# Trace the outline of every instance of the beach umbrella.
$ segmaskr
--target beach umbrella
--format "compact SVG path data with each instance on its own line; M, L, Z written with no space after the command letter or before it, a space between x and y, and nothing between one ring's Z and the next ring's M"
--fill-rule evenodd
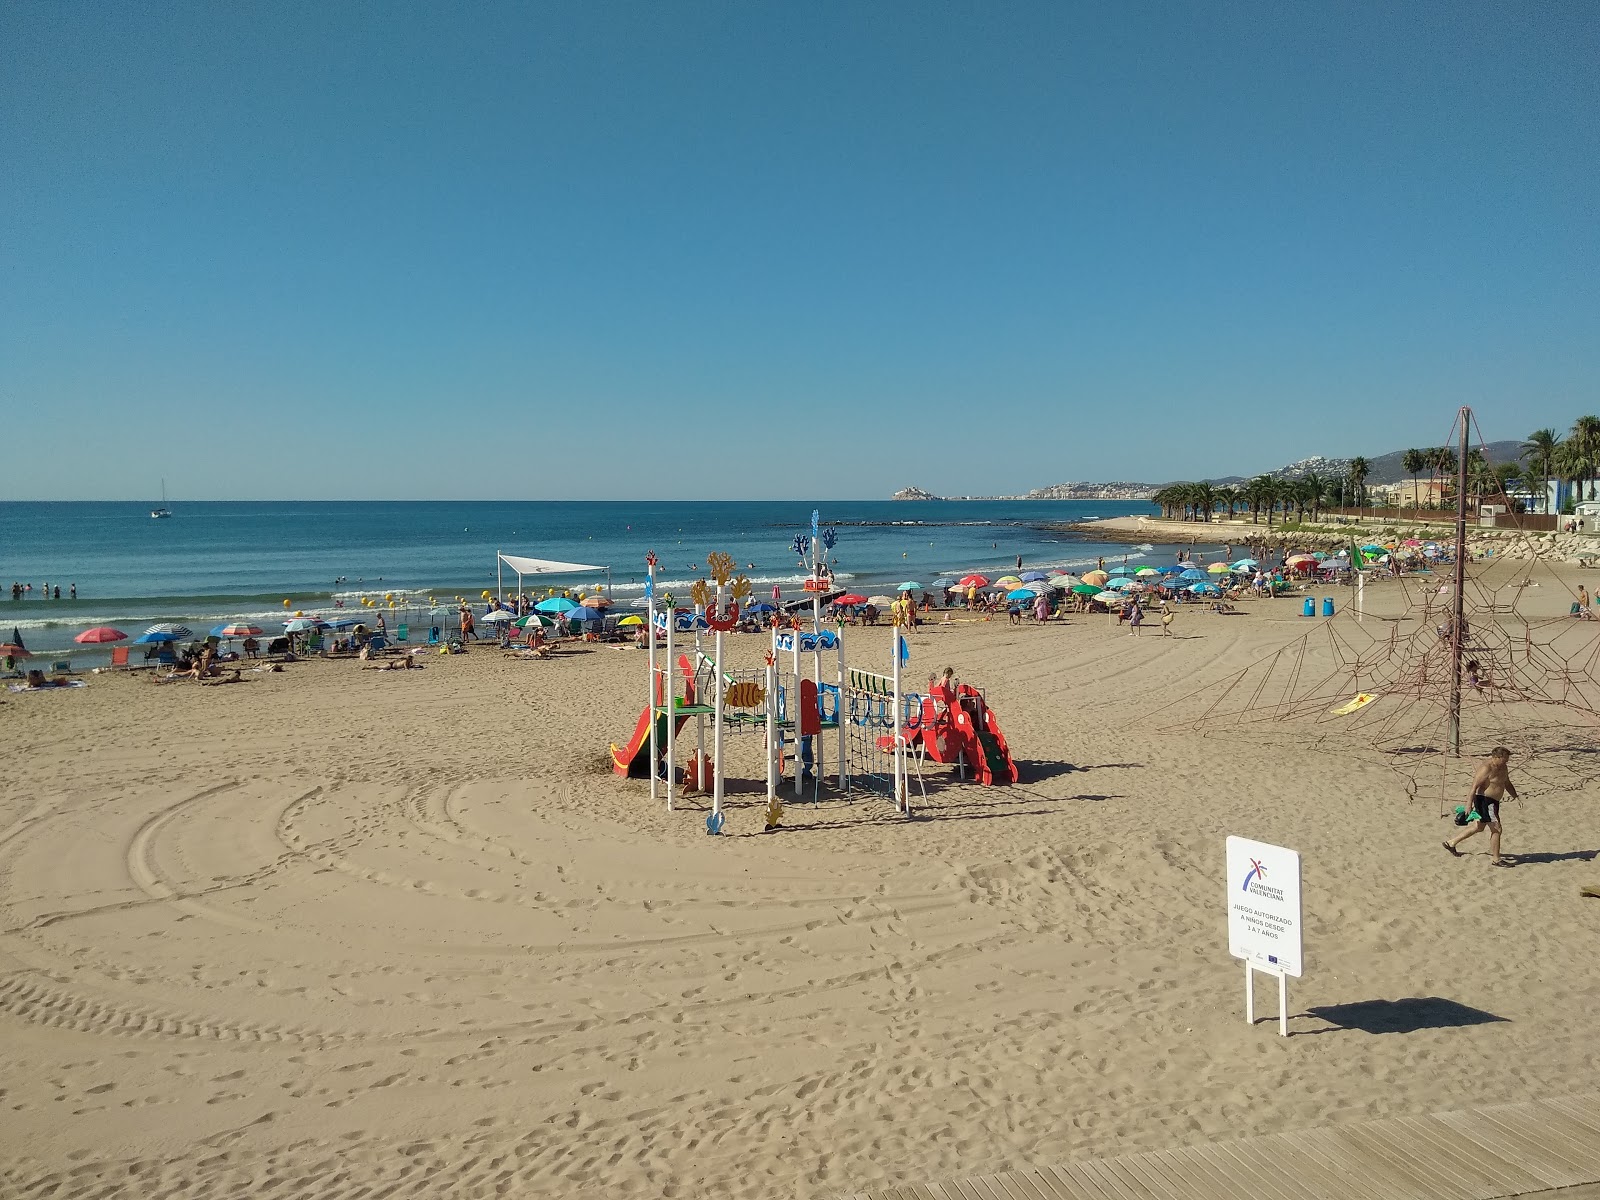
M1022 584L1022 580L1018 577L1014 575L1007 575L994 581L993 586L997 588L1006 589L1018 587Z
M1227 563L1220 562L1210 564L1206 569L1209 574L1223 574L1228 573L1231 569Z
M899 584L896 590L901 592L926 590L921 583L914 581L907 581Z
M265 632L261 627L248 623L231 623L221 627L219 636L232 637L256 637L261 635Z
M1387 550L1385 546L1374 544L1368 544L1360 547L1361 553L1381 555Z
M641 596L630 602L630 607L643 610L649 608L651 601L649 596Z
M958 581L951 577L941 577L933 580L932 588L939 588L948 589L957 585Z
M562 619L569 621L582 621L599 620L604 616L603 611L587 606L575 606L562 614Z
M555 614L566 613L580 607L575 601L564 597L554 596L540 602L535 606L536 611Z
M896 602L894 597L886 596L875 596L870 598L867 602L881 607L891 606Z
M1349 564L1345 560L1339 559L1330 559L1320 564L1320 571L1337 572L1349 570Z
M1075 594L1087 596L1095 596L1101 593L1102 589L1086 580L1086 581L1073 586L1069 589Z
M547 627L553 626L557 621L549 615L536 612L532 612L514 622L515 627L524 629L531 624ZM635 621L642 622L643 618L633 617Z
M618 626L641 626L644 622L644 618L636 614L631 614L621 618L618 622Z
M1165 576L1179 575L1189 568L1185 563L1172 563L1164 566L1160 568L1160 573Z
M1287 565L1293 565L1303 563L1316 561L1315 557L1311 554L1307 553L1298 553L1289 557L1286 561Z
M290 633L303 632L328 628L328 624L320 619L314 618L295 618L285 623L285 631Z
M1040 571L1030 571L1023 574L1021 577L1022 582L1026 583L1033 582L1045 582L1048 578L1047 573Z
M1324 560L1329 556L1325 553L1327 552L1317 551L1312 553L1312 557L1319 562Z
M134 644L161 644L174 642L179 640L179 635L168 631L147 631L134 640Z
M1032 600L1036 598L1037 592L1031 589L1024 588L1020 588L1007 593L1006 599L1011 600Z
M1107 582L1109 575L1104 571L1098 570L1083 573L1082 582L1089 584L1102 585Z
M1048 580L1050 586L1060 588L1069 588L1082 581L1080 577L1069 573L1053 575Z
M1120 576L1130 576L1134 574L1135 569L1125 564L1121 564L1110 568L1108 574L1113 577Z
M746 611L756 613L768 613L777 611L776 606L764 601L758 601L749 605Z
M989 579L981 574L972 573L963 577L958 581L961 586L972 586L981 587L985 586L990 582Z
M1231 564L1231 569L1235 571L1250 571L1258 566L1258 561L1252 558L1243 558Z
M20 632L19 627L14 626L11 641L4 644L12 646L24 653L27 653L24 641Z
M583 598L583 603L589 607L600 608L606 608L612 606L613 602L612 599L603 594L597 594Z
M1138 569L1135 573L1135 577L1147 577L1160 575L1160 572L1156 568L1147 566Z
M153 633L170 633L174 635L174 640L192 637L194 632L187 626L177 623L157 623L147 628L144 632L148 634Z
M486 623L492 624L516 620L515 614L506 609L498 609L485 614L481 619Z
M1124 592L1133 589L1136 585L1133 579L1126 577L1119 577L1108 582L1107 589L1118 592Z
M1180 573L1179 578L1193 582L1204 581L1206 573L1196 568L1191 567Z
M1222 589L1214 583L1206 582L1192 584L1188 589L1192 594L1221 594Z
M343 617L327 622L328 627L335 630L343 630L351 628L362 623L360 619L355 617ZM262 632L257 629L257 633Z
M868 602L866 596L855 593L847 593L836 598L834 603L847 606L851 606L860 605Z
M107 626L100 626L85 631L75 636L74 641L80 644L98 644L118 641L126 639L128 635L117 629Z

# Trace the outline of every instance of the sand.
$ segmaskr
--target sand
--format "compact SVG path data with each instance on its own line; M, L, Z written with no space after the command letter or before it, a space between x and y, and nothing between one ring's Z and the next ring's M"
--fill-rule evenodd
M645 689L642 652L601 648L544 662L509 661L489 648L427 661L424 672L361 672L353 662L309 662L216 689L100 674L75 691L2 697L6 777L0 809L0 1003L5 1196L807 1196L1395 1114L1594 1089L1600 1076L1600 903L1577 896L1600 875L1593 787L1530 792L1506 813L1511 870L1489 868L1485 835L1450 859L1436 793L1408 800L1383 761L1273 730L1243 738L1183 726L1184 697L1302 633L1297 603L1257 601L1239 617L1183 612L1174 638L1130 637L1104 616L1043 628L972 622L926 627L913 638L912 677L948 664L988 692L1023 772L1013 788L962 786L931 766L922 818L907 822L882 800L791 807L783 830L762 834L755 741L734 743L727 838L707 838L700 806L669 815L608 769L607 746L631 730ZM1291 990L1295 1038L1243 1023L1240 968L1226 953L1222 839L1231 832L1290 846L1304 854L1307 973ZM851 633L852 662L881 668L890 648L885 631ZM758 663L762 641L731 638L738 662ZM1567 597L1552 587L1537 602L1559 616Z

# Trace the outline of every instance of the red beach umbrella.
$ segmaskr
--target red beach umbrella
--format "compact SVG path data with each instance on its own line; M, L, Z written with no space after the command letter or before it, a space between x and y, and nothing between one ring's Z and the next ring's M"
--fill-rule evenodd
M966 576L958 581L961 586L969 586L983 587L989 584L989 579L981 574L974 573Z
M859 594L851 593L847 593L836 598L833 603L850 606L863 604L867 603L867 597Z
M0 658L25 659L32 656L23 646L9 642L0 644Z
M221 630L221 636L232 637L255 637L263 634L263 629L253 624L243 623L235 623L228 625Z
M99 644L125 640L128 635L122 631L108 626L102 626L89 629L75 636L74 641L80 644Z

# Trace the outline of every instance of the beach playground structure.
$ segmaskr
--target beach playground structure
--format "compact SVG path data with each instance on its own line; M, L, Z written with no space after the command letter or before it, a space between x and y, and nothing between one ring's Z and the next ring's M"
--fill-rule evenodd
M837 798L877 795L912 816L910 781L913 774L925 799L920 766L925 759L958 766L960 777L986 784L1015 782L1016 774L1006 743L980 692L963 686L958 697L942 699L904 690L900 670L907 654L903 630L892 629L892 672L887 675L848 668L842 628L820 629L820 605L814 602L812 631L774 622L764 667L728 669L723 636L738 624L740 603L749 593L748 582L732 577L732 561L725 555L708 555L716 589L697 583L692 611L656 604L656 558L647 556L648 666L647 699L628 741L611 747L613 771L620 776L649 779L652 799L664 799L669 812L685 791L710 792L709 834L723 831L727 744L730 738L759 733L763 738L767 830L780 825L785 793L795 800L821 801L823 780L834 780ZM694 747L679 777L680 743Z

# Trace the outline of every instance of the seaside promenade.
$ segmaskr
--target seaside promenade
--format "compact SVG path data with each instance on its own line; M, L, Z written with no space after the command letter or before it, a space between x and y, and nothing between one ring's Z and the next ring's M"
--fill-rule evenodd
M1225 681L1304 639L1304 677L1334 669L1327 624L1293 601L1243 600L1234 615L1186 606L1168 638L1089 613L1041 626L967 619L926 623L912 637L906 671L918 682L947 665L987 692L1020 768L1016 786L981 789L924 766L929 798L911 822L877 799L788 804L781 829L764 833L759 736L730 740L726 836L708 838L700 798L671 814L609 769L608 747L631 730L646 693L642 652L599 645L529 662L483 647L396 673L319 659L216 688L101 673L79 688L0 696L9 756L0 805L0 1024L8 1045L0 1196L951 1196L1039 1200L1091 1181L1119 1200L1188 1196L1150 1163L1216 1182L1228 1155L1255 1169L1247 1195L1299 1200L1342 1176L1269 1164L1368 1157L1374 1181L1402 1131L1462 1147L1458 1169L1508 1188L1583 1176L1589 1161L1550 1143L1543 1167L1516 1147L1590 1121L1600 1065L1600 903L1579 893L1600 881L1600 840L1587 747L1538 744L1511 768L1525 799L1506 808L1506 869L1490 869L1483 837L1456 860L1438 846L1474 760L1435 763L1414 796L1390 757L1282 719L1237 732L1193 720ZM1236 833L1302 853L1307 968L1291 991L1291 1037L1243 1021L1238 963L1227 955L1222 840ZM1523 599L1538 627L1590 642L1600 624L1567 618L1567 587L1590 575L1566 568ZM1430 638L1400 583L1368 588L1370 622ZM846 630L851 664L887 669L888 631ZM730 635L732 666L760 666L767 641ZM1367 1189L1377 1195L1495 1196L1458 1174L1456 1191ZM1512 711L1474 695L1472 718Z

